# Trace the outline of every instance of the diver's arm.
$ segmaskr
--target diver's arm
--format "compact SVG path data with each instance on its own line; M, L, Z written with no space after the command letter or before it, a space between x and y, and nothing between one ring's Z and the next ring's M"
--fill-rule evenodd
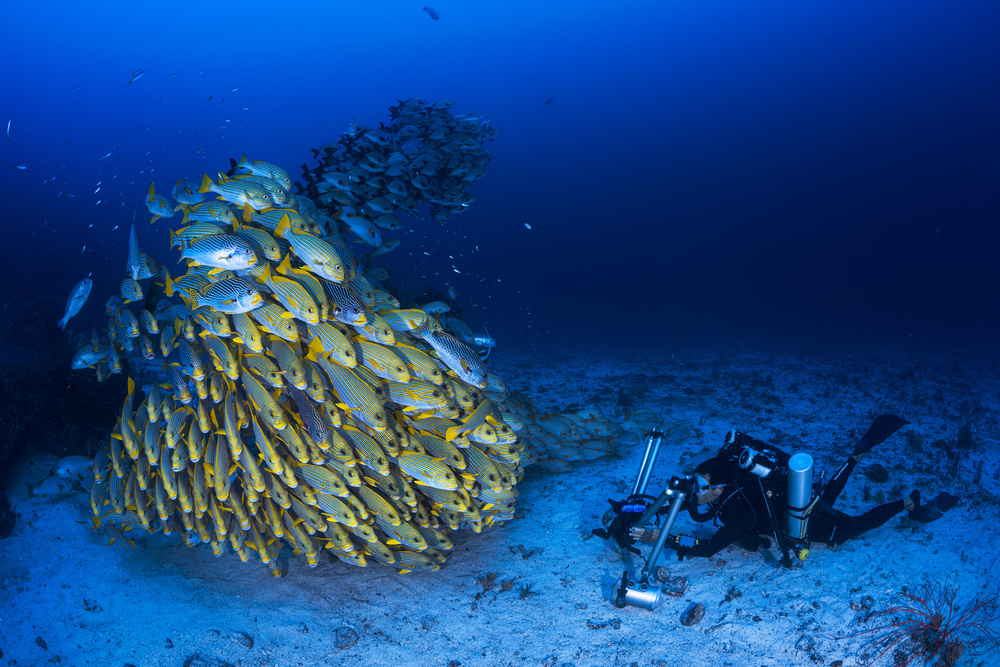
M682 547L677 549L679 556L708 557L713 556L727 547L736 542L746 529L746 526L740 525L726 524L719 528L713 536L707 540L700 540L695 546L686 548Z
M708 557L713 556L740 539L746 533L750 530L752 522L745 520L725 524L710 538L706 540L700 540L694 547L680 547L668 540L666 547L676 549L680 556ZM655 542L659 534L659 529L652 529L632 528L631 536L643 542Z

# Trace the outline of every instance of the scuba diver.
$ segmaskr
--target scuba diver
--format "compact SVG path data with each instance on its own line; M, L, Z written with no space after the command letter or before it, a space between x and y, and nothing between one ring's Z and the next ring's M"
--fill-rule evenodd
M727 435L725 445L716 456L695 466L691 493L685 505L692 519L700 523L714 520L720 529L708 540L695 540L686 536L668 537L664 546L675 549L682 560L684 556L712 556L733 543L751 551L769 547L773 536L782 552L788 549L787 533L778 526L776 505L786 504L782 485L766 482L773 472L788 468L789 456L766 443L734 430ZM805 537L808 542L820 542L834 547L882 525L901 512L907 511L911 519L924 523L937 520L960 499L944 491L928 503L922 505L919 492L915 489L908 497L879 505L858 516L851 516L833 507L859 461L876 446L909 422L894 415L884 415L876 419L855 447L853 453L825 487L816 481L812 499L798 508L808 527ZM659 529L636 526L629 529L631 539L645 542L657 542Z

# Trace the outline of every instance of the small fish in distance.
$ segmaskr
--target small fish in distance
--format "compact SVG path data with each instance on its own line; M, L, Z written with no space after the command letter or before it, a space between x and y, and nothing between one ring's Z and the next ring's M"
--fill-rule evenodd
M89 296L93 284L91 278L85 278L78 282L69 295L66 306L66 311L64 316L57 324L61 330L64 330L68 320L79 312Z
M438 12L434 8L425 5L422 9L434 20L439 20L440 16Z

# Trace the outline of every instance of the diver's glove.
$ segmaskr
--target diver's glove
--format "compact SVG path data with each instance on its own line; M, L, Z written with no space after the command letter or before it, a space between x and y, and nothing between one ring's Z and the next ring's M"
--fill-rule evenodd
M909 517L914 520L923 523L934 521L942 517L944 513L956 504L960 498L943 491L931 501L925 504L919 504L919 495L915 494L915 505L914 509L909 511Z

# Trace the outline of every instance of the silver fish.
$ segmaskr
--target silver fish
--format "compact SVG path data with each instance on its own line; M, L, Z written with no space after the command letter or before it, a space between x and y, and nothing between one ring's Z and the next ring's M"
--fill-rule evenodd
M139 248L136 236L135 225L135 208L133 214L133 220L130 233L127 269L133 280L138 282L141 266L141 261Z
M61 330L64 330L68 320L78 313L85 303L91 291L93 284L91 278L85 278L78 282L69 295L66 306L66 311L64 316L57 324Z

